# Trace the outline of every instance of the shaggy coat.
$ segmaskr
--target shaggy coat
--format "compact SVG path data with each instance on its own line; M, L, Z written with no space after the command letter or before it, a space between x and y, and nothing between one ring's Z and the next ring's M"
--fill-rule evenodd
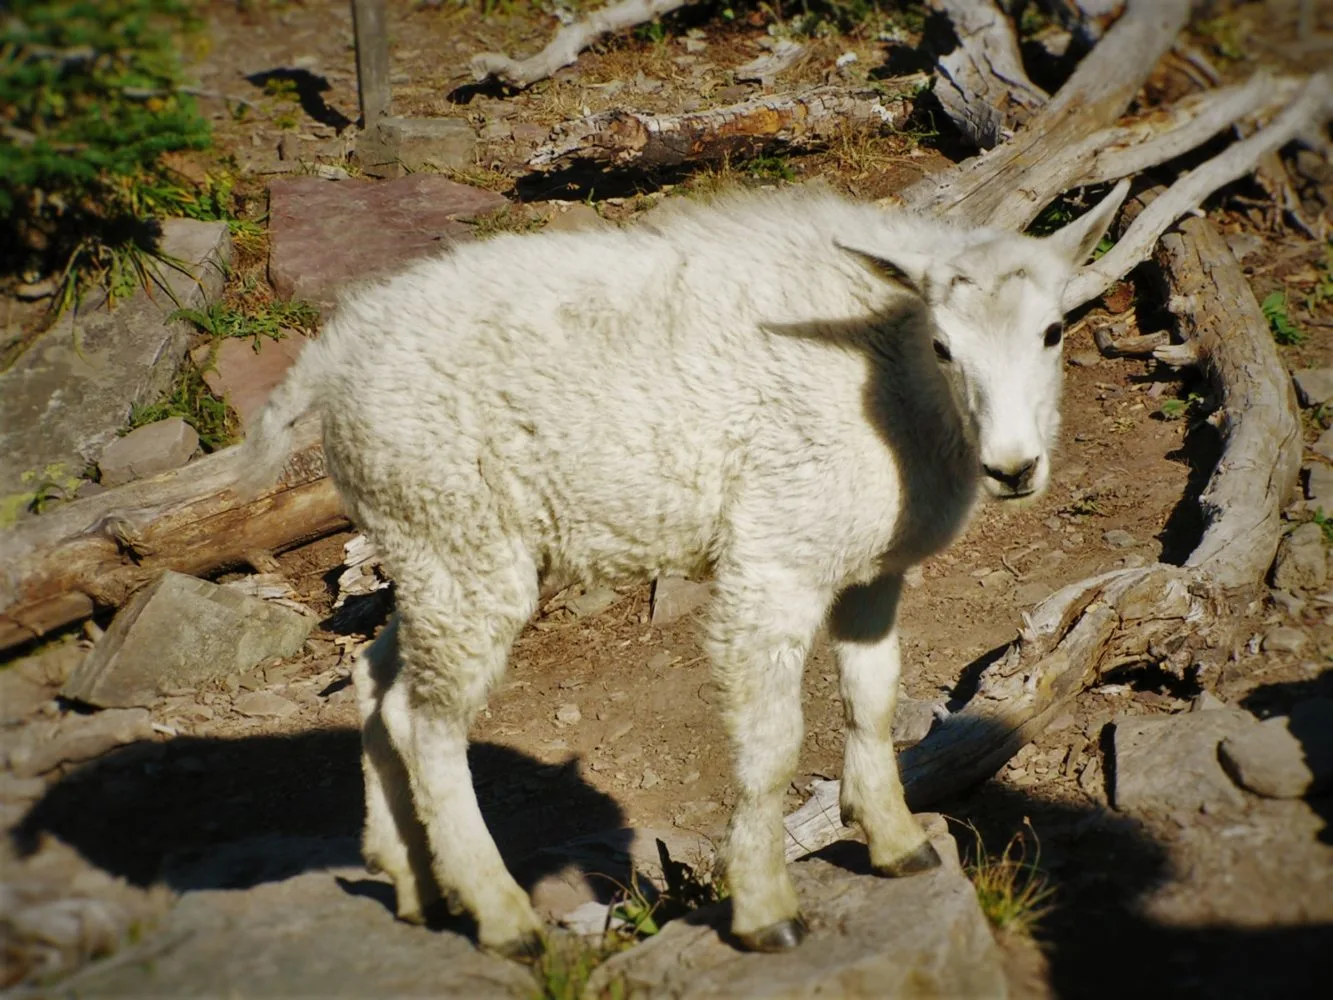
M800 673L812 636L826 622L840 665L848 730L842 808L866 830L873 864L885 874L908 874L939 862L903 801L890 739L899 667L894 619L902 572L948 544L964 527L981 481L998 498L1031 496L1045 487L1059 418L1061 291L1119 206L1117 196L1045 241L882 210L823 193L784 192L664 209L629 229L503 237L463 247L349 295L273 397L248 442L250 489L276 477L289 449L292 423L308 409L321 415L327 464L353 519L374 539L397 586L398 616L354 671L365 724L366 859L394 878L401 916L415 920L440 891L475 916L482 945L512 955L533 950L541 923L501 861L479 813L465 759L468 726L504 670L511 643L535 609L541 585L631 581L669 572L713 575L716 591L705 629L736 758L738 800L723 856L738 940L753 949L792 947L804 933L783 860L782 798L801 746Z

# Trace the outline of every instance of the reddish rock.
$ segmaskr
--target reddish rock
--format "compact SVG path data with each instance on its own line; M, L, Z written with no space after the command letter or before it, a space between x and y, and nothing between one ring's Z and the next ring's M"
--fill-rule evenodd
M293 329L281 340L261 339L259 352L255 352L252 340L230 339L221 341L213 366L204 372L204 380L214 394L226 398L239 417L243 428L248 428L267 400L271 392L281 382L309 339ZM206 363L209 347L197 349L195 359L202 366Z
M336 303L339 292L349 283L393 273L411 261L442 252L453 243L470 239L473 231L463 220L494 212L508 204L502 195L456 183L440 175L424 173L382 182L351 180L333 182L307 176L277 181L270 186L270 279L281 296L307 301L326 311Z

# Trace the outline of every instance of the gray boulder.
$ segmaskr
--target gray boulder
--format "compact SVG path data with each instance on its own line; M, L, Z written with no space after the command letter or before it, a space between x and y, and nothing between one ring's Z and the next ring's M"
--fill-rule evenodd
M156 581L140 590L117 615L90 655L74 672L61 692L68 698L99 707L144 705L158 697L163 689L197 687L204 681L244 671L266 660L290 656L300 649L315 620L281 606L239 593L234 589L168 571Z
M1244 798L1218 762L1218 744L1225 739L1243 734L1259 724L1249 714L1228 708L1167 716L1140 716L1117 719L1113 736L1114 776L1111 799L1116 809L1133 812L1226 811L1244 807Z

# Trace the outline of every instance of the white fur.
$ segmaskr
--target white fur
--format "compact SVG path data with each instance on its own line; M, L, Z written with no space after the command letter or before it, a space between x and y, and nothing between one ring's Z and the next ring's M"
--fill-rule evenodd
M947 225L819 194L789 192L677 207L646 224L621 230L501 238L461 248L349 297L273 398L248 444L250 488L277 474L296 418L312 407L322 416L327 464L353 518L374 538L397 585L398 617L355 672L366 729L367 857L394 877L405 918L435 896L410 851L404 782L424 830L436 883L476 917L482 945L508 951L540 926L526 898L505 870L478 813L465 758L467 728L504 669L510 645L536 606L539 584L645 579L663 572L713 572L717 592L706 629L736 757L738 800L724 857L741 939L796 916L796 898L784 869L780 805L801 745L800 671L813 634L827 618L840 660L849 728L843 810L866 828L874 863L886 870L925 842L903 801L890 736L899 665L894 619L900 574L959 534L973 505L980 462L1002 471L1037 462L1022 485L987 484L998 496L1037 492L1046 485L1058 417L1060 350L1041 343L1069 276L1110 220L1106 204L1049 240ZM938 339L953 357L941 364L931 343Z

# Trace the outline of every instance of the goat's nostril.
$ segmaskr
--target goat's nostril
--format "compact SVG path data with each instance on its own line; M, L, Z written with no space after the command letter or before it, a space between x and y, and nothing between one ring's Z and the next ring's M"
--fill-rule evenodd
M983 464L983 470L988 477L1016 492L1026 491L1030 487L1037 468L1037 460L1033 459L1014 466L1003 468Z

